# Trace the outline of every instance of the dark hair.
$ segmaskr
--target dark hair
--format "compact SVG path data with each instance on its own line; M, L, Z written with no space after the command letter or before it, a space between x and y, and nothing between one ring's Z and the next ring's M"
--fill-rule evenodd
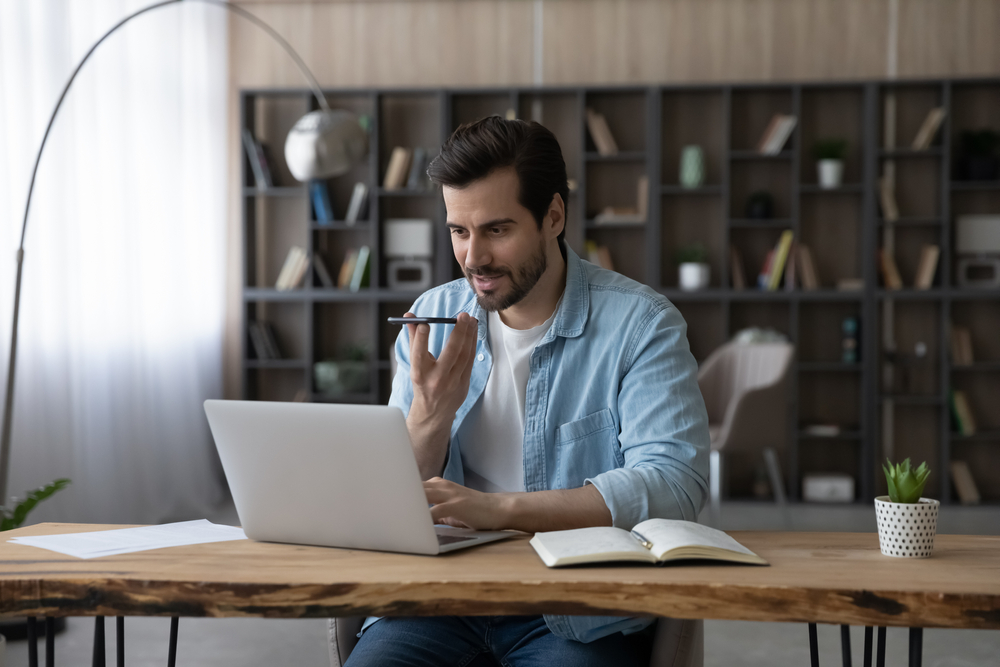
M554 195L559 193L564 203L564 207L568 207L568 182L565 164L558 141L551 131L535 121L506 120L498 116L491 116L472 123L464 124L455 130L442 147L441 152L428 166L427 173L434 183L460 189L502 168L513 167L519 181L519 203L531 212L540 229ZM565 218L564 227L558 238L562 240L565 233Z

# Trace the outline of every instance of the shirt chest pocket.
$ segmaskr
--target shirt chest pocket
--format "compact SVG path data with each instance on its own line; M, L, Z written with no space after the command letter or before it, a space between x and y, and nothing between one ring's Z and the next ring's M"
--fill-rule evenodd
M620 450L615 424L610 409L606 408L582 418L559 426L556 432L555 443L555 472L556 488L576 488L582 486L585 479L624 465L624 460Z

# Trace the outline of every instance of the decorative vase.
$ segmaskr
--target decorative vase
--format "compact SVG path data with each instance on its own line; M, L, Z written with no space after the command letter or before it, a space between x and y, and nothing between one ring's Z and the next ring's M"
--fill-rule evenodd
M834 189L841 186L844 166L844 161L837 159L822 159L817 162L819 186L823 189Z
M710 278L710 265L705 263L689 262L679 264L679 281L680 289L687 291L694 291L706 288L708 286Z
M680 165L680 184L685 188L693 189L703 185L705 178L705 164L704 153L701 147L697 145L688 145L683 147L681 154Z
M932 554L940 502L937 500L922 498L916 503L897 503L889 501L889 496L878 496L875 500L880 548L883 555L906 558L929 558Z

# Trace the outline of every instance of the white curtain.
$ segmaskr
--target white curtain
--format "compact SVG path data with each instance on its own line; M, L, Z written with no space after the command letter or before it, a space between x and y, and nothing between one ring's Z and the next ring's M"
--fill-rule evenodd
M70 477L71 487L39 506L28 521L153 522L203 517L224 498L224 486L202 407L203 399L221 396L225 263L226 169L227 11L192 2L160 8L131 21L100 46L79 74L55 122L38 174L26 238L9 495L17 495L59 477ZM32 164L60 90L89 47L117 21L154 0L0 0L0 369L6 374L17 247Z

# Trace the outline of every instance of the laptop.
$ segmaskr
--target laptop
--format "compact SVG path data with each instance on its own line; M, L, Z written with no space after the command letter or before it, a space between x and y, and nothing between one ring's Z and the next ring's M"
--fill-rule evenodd
M433 525L402 411L388 406L279 402L208 400L203 404L243 529L249 538L262 541L422 554L437 554L506 538L515 533L509 531L489 532Z

